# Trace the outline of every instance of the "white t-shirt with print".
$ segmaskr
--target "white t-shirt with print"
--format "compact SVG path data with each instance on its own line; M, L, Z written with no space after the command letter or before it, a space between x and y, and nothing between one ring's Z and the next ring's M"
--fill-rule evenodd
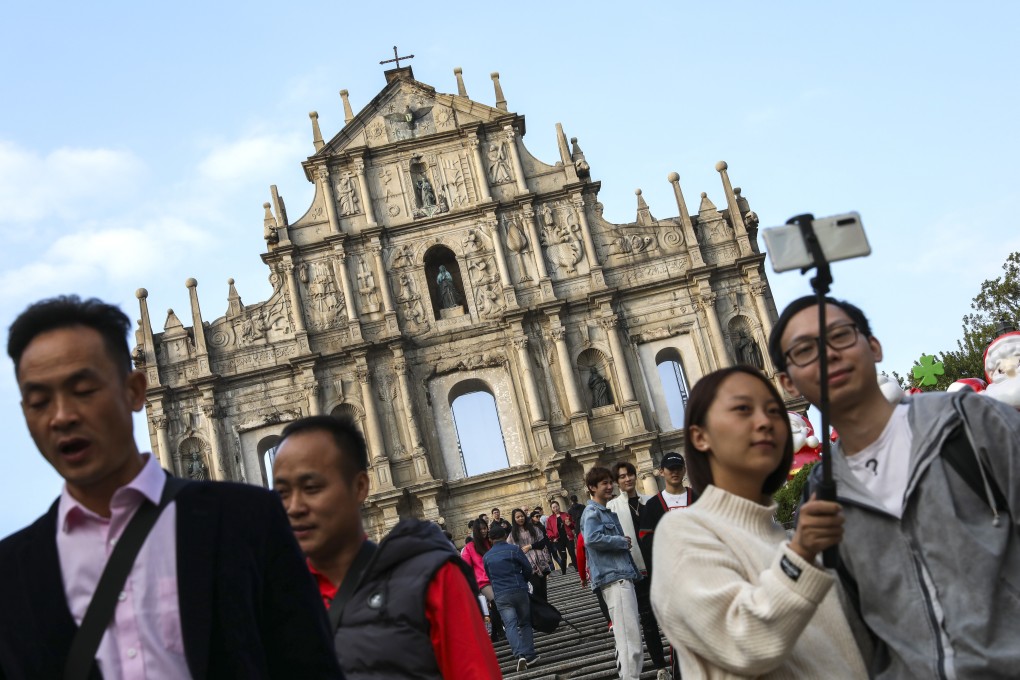
M662 497L666 504L669 511L671 511L677 508L682 508L688 506L688 494L686 490L680 494L673 494L664 490L662 493Z
M886 426L876 441L853 456L847 456L846 460L852 472L863 484L881 507L897 518L902 518L905 492L908 482L910 454L912 442L912 436L907 417L909 409L908 404L899 404L895 409Z

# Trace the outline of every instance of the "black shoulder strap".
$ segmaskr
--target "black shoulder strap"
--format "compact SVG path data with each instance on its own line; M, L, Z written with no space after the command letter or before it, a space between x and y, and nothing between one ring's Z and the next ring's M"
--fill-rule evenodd
M168 474L159 504L155 505L148 501L142 503L124 530L107 562L81 624L76 633L71 645L65 666L64 680L82 680L89 677L95 660L95 656L104 633L113 615L118 595L122 590L140 549L163 510L188 482Z
M329 612L329 618L331 626L331 630L334 634L339 627L340 621L344 608L360 584L377 551L377 544L366 539L363 543L342 582L330 605Z
M963 480L980 498L985 499L986 495L979 465L984 465L979 459L970 442L965 430L965 424L961 426L952 432L945 442L941 450L941 455L945 462L951 466ZM991 470L985 466L985 477L988 482L998 512L1008 513L1008 505L1004 496L996 482Z

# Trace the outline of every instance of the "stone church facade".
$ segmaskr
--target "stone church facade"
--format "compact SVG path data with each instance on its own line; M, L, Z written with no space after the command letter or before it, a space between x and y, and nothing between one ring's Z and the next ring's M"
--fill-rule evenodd
M681 394L703 374L736 361L756 363L774 375L764 346L776 313L757 244L757 218L719 163L725 206L720 210L703 192L696 213L689 213L676 172L669 175L679 216L654 219L638 189L636 221L617 225L604 219L599 189L581 149L557 126L559 157L551 165L532 156L524 145L525 118L509 110L494 72L495 107L469 99L457 68L458 94L439 93L404 67L386 71L386 87L355 116L343 90L346 124L332 140L323 141L315 112L311 114L315 153L302 163L316 194L306 212L292 223L275 185L265 206L263 255L273 292L265 302L245 305L230 279L226 314L204 322L195 280L189 278L190 314L183 322L171 309L161 333L153 333L145 289L137 291L141 310L134 361L148 376L147 412L151 444L164 467L179 475L265 484L279 433L289 421L313 413L353 417L369 443L371 491L365 509L366 527L376 537L403 516L442 519L458 536L468 519L495 507L547 505L550 498L574 492L584 499L583 472L593 465L631 460L646 492L658 490L654 471L662 451L683 446L682 422L672 423L659 368L665 362L676 368ZM457 397L480 390L493 396L507 456L506 468L468 476L452 414Z

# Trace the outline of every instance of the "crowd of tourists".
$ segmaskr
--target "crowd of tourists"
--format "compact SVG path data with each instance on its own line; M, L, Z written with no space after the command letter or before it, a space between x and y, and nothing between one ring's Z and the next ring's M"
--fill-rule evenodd
M790 422L775 382L755 367L738 365L708 373L694 384L685 408L685 449L658 455L659 493L639 494L635 465L626 460L586 470L584 504L572 495L569 506L494 508L472 521L461 550L435 523L404 518L378 543L367 539L360 511L369 492L368 455L363 437L353 422L329 416L302 417L284 427L273 468L274 492L248 485L176 479L134 443L132 414L147 402L145 373L133 369L127 342L129 318L110 304L68 296L33 304L12 324L8 340L26 423L38 449L65 481L61 494L44 517L0 543L0 678L435 678L485 680L503 677L492 642L505 635L520 672L540 665L531 615L547 598L549 577L575 570L581 585L590 588L612 632L620 678L639 679L646 649L657 678L1012 678L1020 667L1020 556L1016 509L1020 496L1020 413L1011 406L972 392L914 395L890 401L879 387L875 366L883 351L862 310L846 302L827 298L828 323L822 333L815 298L797 299L778 317L768 351L784 391L820 404L819 357L827 358L830 418L838 434L831 461L837 500L820 499L821 470L813 470L791 532L776 524L773 494L786 482L793 458ZM836 569L822 566L825 551L836 551Z

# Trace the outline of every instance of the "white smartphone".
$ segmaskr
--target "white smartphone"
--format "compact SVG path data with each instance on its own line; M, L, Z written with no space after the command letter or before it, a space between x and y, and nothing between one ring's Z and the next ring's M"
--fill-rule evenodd
M872 252L865 234L859 213L850 213L814 219L813 226L823 253L829 262L867 256ZM798 225L791 224L778 227L765 228L762 232L774 271L778 273L794 269L808 268L815 264Z

